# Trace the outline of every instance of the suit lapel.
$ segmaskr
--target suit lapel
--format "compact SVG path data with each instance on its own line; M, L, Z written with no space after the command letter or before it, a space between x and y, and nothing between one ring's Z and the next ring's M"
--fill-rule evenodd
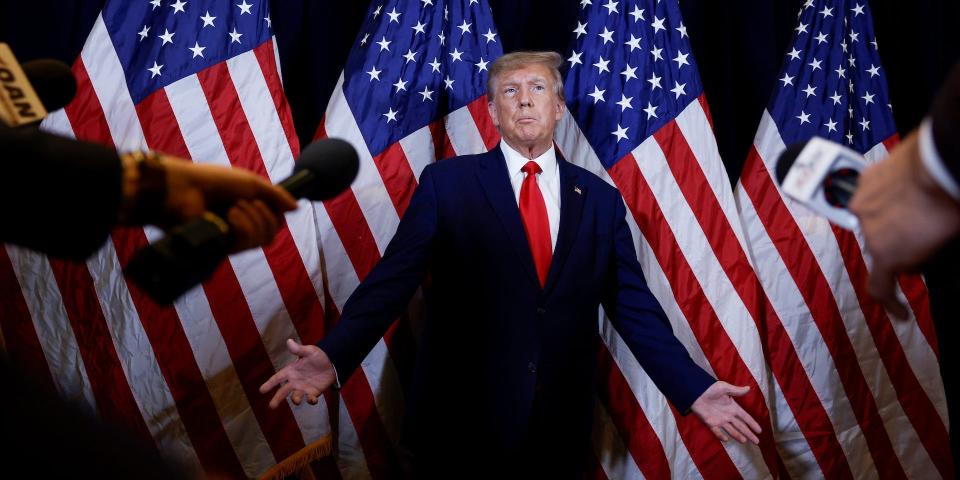
M539 281L536 272L514 193L506 166L506 162L499 145L488 152L479 164L477 171L478 179L487 198L500 221L524 268L532 280L539 285Z
M556 282L560 272L569 254L579 229L585 197L587 190L585 186L580 184L577 173L568 162L561 158L558 151L558 162L560 177L560 193L561 199L560 218L558 236L545 287L547 293Z

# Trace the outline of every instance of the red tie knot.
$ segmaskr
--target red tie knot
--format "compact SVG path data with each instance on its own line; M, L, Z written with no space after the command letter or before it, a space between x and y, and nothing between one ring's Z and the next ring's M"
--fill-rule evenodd
M534 161L529 161L523 166L522 170L527 176L534 175L540 173L542 170L538 164Z

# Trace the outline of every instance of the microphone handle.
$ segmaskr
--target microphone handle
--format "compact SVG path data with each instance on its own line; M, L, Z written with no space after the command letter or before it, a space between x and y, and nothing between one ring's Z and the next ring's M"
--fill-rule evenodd
M305 197L311 182L313 182L315 178L314 173L307 169L301 169L279 183L278 185L288 191L293 197L298 199Z
M227 255L234 240L228 224L220 217L207 211L203 216L173 229L162 239L138 251L125 268L125 274L159 304L169 305L189 289L207 279L219 265Z

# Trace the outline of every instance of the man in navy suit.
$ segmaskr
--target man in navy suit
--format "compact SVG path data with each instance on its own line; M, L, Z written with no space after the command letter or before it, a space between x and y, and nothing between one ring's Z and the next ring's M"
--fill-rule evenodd
M345 304L340 323L316 346L304 346L290 340L287 346L300 358L283 368L260 388L263 393L279 386L270 404L275 407L289 395L294 403L313 402L338 380L345 381L405 307L429 271L432 281L425 291L427 315L418 351L403 436L415 477L432 477L451 467L468 476L531 476L547 478L579 476L589 446L598 346L598 306L602 306L647 373L681 413L696 412L720 439L758 442L759 425L732 398L748 391L716 380L695 364L672 332L664 312L646 286L618 191L591 173L559 158L553 144L554 128L564 112L559 55L552 52L518 52L503 56L491 65L488 85L489 111L504 140L488 153L444 160L425 168L410 204L381 260Z

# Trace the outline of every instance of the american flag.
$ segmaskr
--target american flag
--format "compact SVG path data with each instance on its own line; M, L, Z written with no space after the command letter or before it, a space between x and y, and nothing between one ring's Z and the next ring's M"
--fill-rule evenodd
M284 227L270 246L231 256L203 286L193 289L171 307L159 307L123 277L122 270L135 251L160 235L155 229L116 229L105 247L84 263L61 262L10 245L0 249L0 270L3 276L3 335L14 362L30 368L65 398L83 402L107 421L125 426L138 440L193 468L232 478L254 477L317 440L330 429L324 408L270 410L257 387L291 358L282 345L287 337L313 343L322 335L323 299L321 258L313 205L304 201L298 210L287 215ZM78 96L65 110L52 115L43 124L47 130L128 150L150 148L189 159L251 170L276 182L289 175L299 148L281 84L267 1L159 0L110 0L105 4L73 68L79 84Z
M683 417L665 401L606 318L601 318L600 329L606 349L601 349L599 397L594 442L599 471L609 478L715 477L719 478L776 476L779 472L768 407L769 385L762 338L759 334L767 315L767 303L748 257L730 183L718 153L703 90L689 40L676 0L584 0L566 65L566 94L569 112L558 130L557 140L566 158L596 173L619 189L631 213L627 219L634 231L640 260L651 288L670 318L674 331L700 365L720 379L752 388L739 402L765 427L759 447L719 442L694 415Z
M361 165L357 180L347 192L317 208L317 223L324 263L324 280L329 292L327 318L333 323L349 296L380 258L408 204L422 169L431 162L451 156L484 152L498 143L500 137L488 114L485 90L489 64L504 53L486 0L389 0L372 2L316 136L345 138L358 149ZM337 461L344 478L389 478L397 474L397 460L393 448L398 442L403 403L402 387L412 370L411 353L415 343L420 295L412 302L409 314L395 323L341 390Z
M602 340L594 442L598 478L765 477L951 476L945 407L923 283L913 278L902 283L918 322L892 324L861 289L865 269L857 242L779 196L768 172L785 145L818 134L847 141L873 158L882 156L894 132L867 8L856 3L807 4L784 72L792 81L780 84L759 131L756 147L734 196L719 157L702 88L676 0L584 0L566 68L569 111L555 138L565 157L604 177L624 193L643 268L675 331L700 364L723 380L754 388L741 402L766 428L760 448L718 443L695 418L679 416L659 393L606 319L598 319ZM395 229L424 166L437 159L488 150L500 139L485 110L486 68L503 50L485 0L375 0L370 7L317 135L347 138L361 152L361 174L348 193L323 204L302 203L272 246L233 256L210 280L168 308L158 307L122 277L121 269L137 249L160 235L153 229L118 229L104 249L83 265L56 261L10 245L0 249L0 325L9 355L67 398L78 400L109 421L126 425L140 440L196 468L237 478L257 476L334 429L337 459L314 470L333 478L389 478L397 474L396 443L417 325L419 298L378 344L330 406L270 409L256 387L290 358L282 344L287 337L313 344L335 321L347 297L375 264ZM152 148L199 161L252 169L276 181L288 174L299 148L283 95L266 1L109 0L74 67L81 84L77 100L45 123L46 129L127 149ZM828 108L841 95L835 118Z
M911 321L893 321L865 291L868 264L859 234L845 231L779 194L773 173L779 155L787 146L818 136L852 147L872 161L885 157L897 137L868 5L863 1L808 0L799 11L799 20L770 102L764 114L735 193L755 265L775 314L768 319L765 334L770 350L768 361L776 382L770 404L780 452L790 476L839 478L862 477L921 478L953 478L944 392L939 373L937 347L925 288L921 278L902 278L899 285L912 310Z

